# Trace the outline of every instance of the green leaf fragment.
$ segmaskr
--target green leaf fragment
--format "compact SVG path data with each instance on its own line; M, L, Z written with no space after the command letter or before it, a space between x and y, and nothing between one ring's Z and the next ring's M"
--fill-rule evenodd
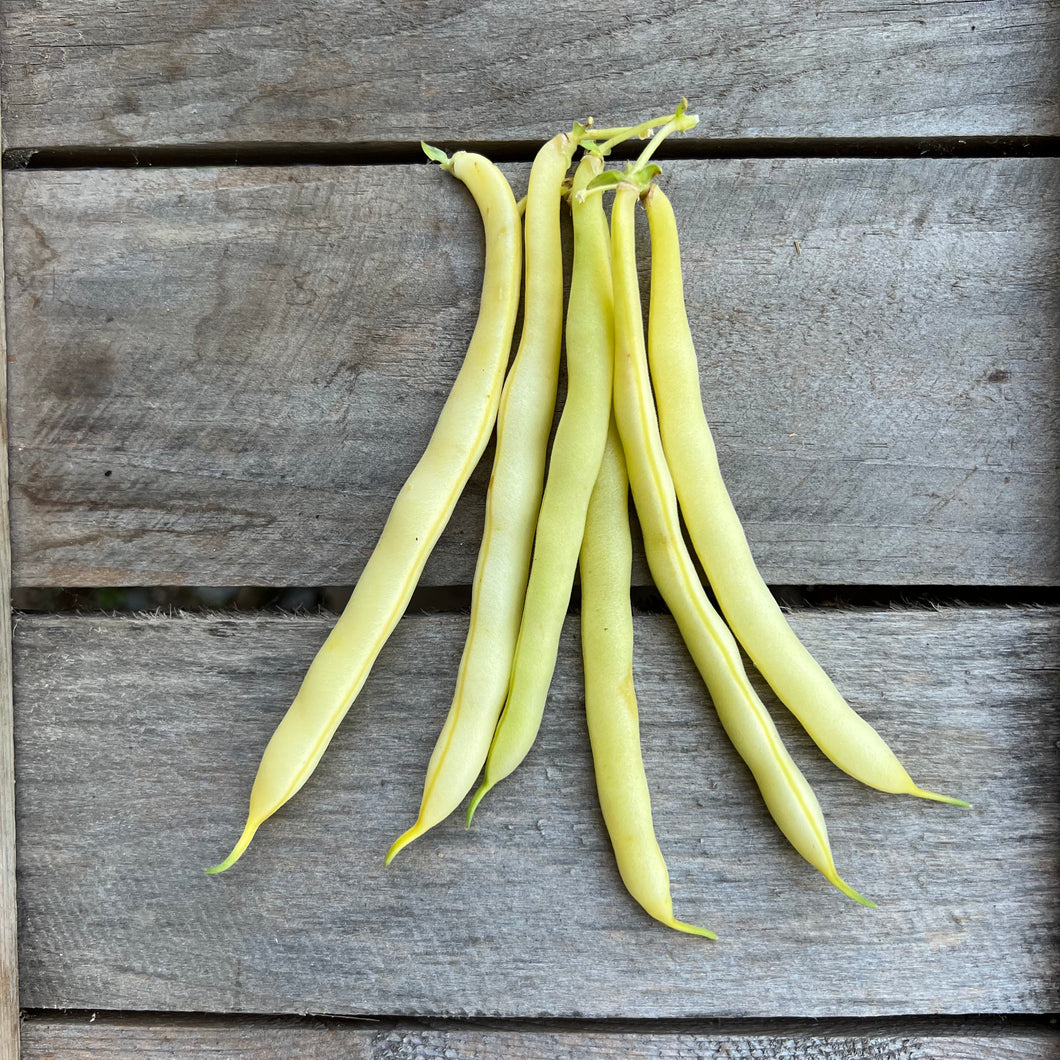
M626 173L619 170L606 170L592 179L586 186L585 190L588 192L609 188L621 183L626 177Z
M424 152L430 160L438 163L447 167L450 163L450 157L441 149L421 141L420 144Z

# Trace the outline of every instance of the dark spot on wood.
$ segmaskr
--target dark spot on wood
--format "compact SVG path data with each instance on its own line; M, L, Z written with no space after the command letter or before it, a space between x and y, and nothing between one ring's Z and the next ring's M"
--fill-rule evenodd
M96 343L87 335L74 333L69 346L73 352L69 360L60 359L42 381L46 389L53 397L66 401L89 397L99 397L106 393L115 370L113 354L109 346Z
M1002 383L1009 382L1011 378L1011 374L1007 369L994 369L987 374L986 381L992 383Z
M109 469L104 472L104 476L107 477L111 477L112 475L112 470Z

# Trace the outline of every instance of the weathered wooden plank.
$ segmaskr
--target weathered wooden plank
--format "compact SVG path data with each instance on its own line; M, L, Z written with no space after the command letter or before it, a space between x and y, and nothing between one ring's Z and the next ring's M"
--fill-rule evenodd
M9 511L9 472L7 450L8 436L6 410L7 386L7 356L3 251L2 197L0 194L0 1060L15 1060L19 1052L19 1017L15 856L14 767L11 623L11 557Z
M7 173L14 574L20 585L197 584L350 584L359 573L398 487L422 451L474 323L481 258L480 224L467 194L435 169L418 167L222 169ZM665 177L684 234L690 315L699 341L703 382L725 473L766 578L774 584L1050 584L1060 580L1056 477L1060 166L1055 159L919 160L672 162ZM425 573L425 584L468 584L477 546L486 473L482 467ZM521 189L527 169L508 170Z
M3 86L8 102L7 146L291 143L416 142L419 138L542 140L590 113L612 125L643 120L686 94L705 115L698 137L951 136L1058 133L1054 53L1060 15L1047 0L1004 3L976 0L929 4L906 0L884 7L872 0L823 7L809 0L693 1L682 5L623 0L599 8L561 2L470 4L334 0L326 5L271 0L244 0L237 4L166 0L135 4L116 0L10 0L4 5Z
M900 1060L912 1056L943 1060L1056 1060L1057 1033L1031 1028L1008 1029L968 1027L934 1029L912 1020L907 1028L885 1025L857 1030L841 1025L789 1023L766 1031L720 1031L716 1028L692 1029L680 1024L650 1029L609 1029L593 1024L575 1029L549 1022L542 1026L426 1021L289 1021L244 1019L237 1022L154 1017L116 1019L105 1014L99 1017L62 1018L32 1017L23 1024L23 1056L30 1060L78 1060L89 1057L122 1060L220 1055L229 1060L286 1060L295 1056L326 1060L422 1060L453 1055L465 1060L525 1060L529 1057L592 1060L621 1056L636 1060L678 1060L692 1056L700 1060L865 1060Z
M415 617L402 624L314 776L228 874L208 878L201 869L225 853L239 831L257 758L329 625L318 617L24 617L15 628L22 999L24 1006L269 1013L625 1017L813 1016L1057 1011L1059 766L1057 752L1060 611L970 608L935 611L798 612L792 622L850 698L888 738L921 783L972 798L972 811L870 792L835 770L782 717L777 719L826 810L840 872L880 904L870 911L845 900L788 848L771 823L713 717L668 616L639 616L637 678L657 827L670 867L678 915L718 929L717 944L665 930L640 912L622 891L596 810L583 722L576 636L569 628L542 733L525 764L480 807L472 830L452 819L383 868L382 853L414 814L425 763L448 704L465 622L458 616Z

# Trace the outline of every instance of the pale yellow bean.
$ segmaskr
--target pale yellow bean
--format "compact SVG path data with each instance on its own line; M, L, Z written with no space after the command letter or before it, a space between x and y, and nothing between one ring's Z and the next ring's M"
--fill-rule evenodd
M790 709L828 758L848 774L877 789L962 805L968 804L918 787L877 731L849 706L825 672L794 633L759 572L723 478L702 402L698 362L685 308L678 227L671 203L659 186L652 186L644 196L651 236L651 278L647 349L663 449L689 535L727 622L747 654L781 701Z
M571 594L590 499L604 449L611 406L613 363L613 316L608 223L600 196L581 202L578 194L603 168L603 158L587 154L576 170L570 198L573 227L573 263L566 323L567 394L553 442L534 542L534 549L506 701L486 761L484 779L469 810L468 820L487 791L517 768L531 748L539 730L556 661L560 637Z
M386 861L453 811L472 787L484 763L507 692L528 575L534 532L541 500L548 439L554 415L560 363L563 310L563 279L560 223L561 187L577 145L571 134L560 134L540 148L531 170L524 217L525 277L523 328L517 353L505 381L497 422L496 451L487 495L485 524L473 583L470 621L451 706L429 762L418 820L391 845Z
M649 376L641 310L635 244L635 207L641 190L636 184L622 183L616 193L611 224L616 346L614 412L625 453L633 497L643 534L646 556L656 586L669 608L707 688L724 729L752 773L771 815L795 849L841 891L862 904L872 905L838 875L831 852L824 818L816 797L784 745L774 723L747 677L736 641L708 599L683 539L673 484L662 449Z
M649 915L674 929L715 939L713 932L674 918L669 873L654 830L649 787L642 758L637 700L633 674L633 622L629 597L632 554L628 509L629 487L620 440L612 419L600 468L588 511L580 557L581 607L580 621L587 724L600 806L622 880L629 892Z
M431 550L448 521L462 489L485 449L495 420L517 314L521 267L521 227L513 193L501 171L481 155L458 151L445 167L466 184L480 210L486 234L486 255L479 314L465 358L426 449L400 491L378 541L343 612L311 664L296 697L266 746L251 792L247 823L231 855L208 872L224 871L242 855L261 823L288 801L306 782L364 683L377 656L405 609Z

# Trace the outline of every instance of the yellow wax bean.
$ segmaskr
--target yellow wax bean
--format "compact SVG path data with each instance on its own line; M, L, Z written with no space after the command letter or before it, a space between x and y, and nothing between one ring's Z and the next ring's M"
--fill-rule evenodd
M726 620L747 654L780 699L790 709L828 758L844 771L873 788L961 805L968 804L918 787L876 730L849 706L825 672L797 638L758 571L741 524L723 480L701 397L698 363L685 308L678 229L672 206L660 187L652 186L644 196L651 234L651 277L648 334L648 354L663 448L689 535Z
M611 405L613 362L613 314L610 274L610 246L608 224L600 196L579 202L578 193L603 170L603 158L587 154L577 168L570 197L573 227L573 265L566 325L567 394L553 443L536 532L533 555L507 697L486 762L484 780L469 809L468 821L485 792L516 769L531 748L539 729L557 657L560 637L570 598L590 498L604 448Z
M531 557L534 530L541 501L548 439L554 415L562 341L563 277L560 223L561 187L578 143L564 132L540 148L531 170L524 217L525 266L523 328L516 356L505 380L497 422L496 452L487 496L485 524L473 583L470 621L452 703L429 763L417 822L393 843L385 859L390 861L403 847L448 816L470 790L484 762L506 696Z
M628 510L628 481L620 442L612 420L603 457L588 511L580 557L581 593L581 632L587 726L591 743L599 802L623 883L644 910L660 922L678 930L715 939L712 931L674 919L668 870L654 832L650 795L641 753L637 702L633 678L633 624L630 604L631 544Z
M752 773L773 818L795 849L841 891L862 904L873 905L842 880L834 865L824 818L814 794L784 745L770 715L748 679L736 641L708 600L682 536L676 497L662 448L648 371L635 251L635 208L641 189L628 181L617 188L611 224L616 346L614 403L615 416L625 453L633 497L643 534L646 555L653 579L675 620L694 661L705 682L724 729Z
M426 449L398 495L377 544L360 577L349 602L309 668L298 693L266 747L252 789L246 826L230 856L207 872L223 872L241 856L261 823L291 798L311 775L336 729L359 692L381 648L405 610L429 554L450 516L462 489L485 449L495 420L518 307L521 266L521 226L513 193L502 172L480 155L459 151L444 166L467 185L479 208L485 229L486 251L480 311L465 358ZM437 150L431 157L444 158Z

